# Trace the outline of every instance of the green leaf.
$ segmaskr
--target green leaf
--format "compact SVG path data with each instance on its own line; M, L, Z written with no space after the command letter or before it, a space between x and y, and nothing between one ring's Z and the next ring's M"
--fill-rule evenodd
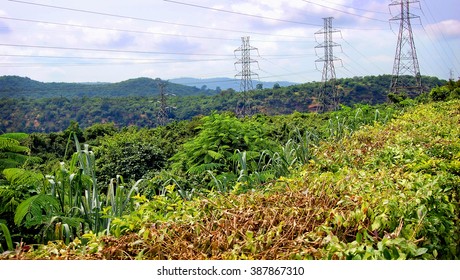
M43 223L43 213L57 213L60 206L59 201L55 198L51 196L43 194L38 194L27 199L20 204L16 210L14 218L14 223L19 226L27 215L27 226L31 226Z
M2 223L0 223L0 228L2 229L4 236L6 240L8 250L13 251L14 249L12 240L11 235L6 224Z
M381 227L381 221L378 216L377 218L376 216L376 218L371 226L371 229L372 231L377 230Z
M415 256L419 256L424 254L429 250L426 248L418 248L415 253Z
M362 241L363 236L362 236L361 232L358 232L356 236L356 241L359 243L363 242Z
M22 169L16 168L12 168L8 169L4 169L3 174L10 184L18 186L21 185L33 186L35 187L43 182L44 178L42 174Z

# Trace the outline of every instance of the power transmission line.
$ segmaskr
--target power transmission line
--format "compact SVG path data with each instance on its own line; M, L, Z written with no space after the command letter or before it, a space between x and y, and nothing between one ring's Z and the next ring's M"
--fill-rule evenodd
M19 47L31 48L46 49L72 50L77 51L89 51L100 52L123 53L145 54L166 55L173 55L196 56L203 56L224 57L231 57L231 55L225 55L209 53L191 53L169 52L148 51L134 50L123 50L107 49L85 48L70 47L54 46L31 45L15 44L0 44L0 46Z
M238 33L244 33L256 35L270 36L292 38L304 38L304 37L289 35L285 35L281 34L275 35L267 33L262 33L246 31L218 28L207 26L203 26L187 24L171 22L157 20L144 18L121 15L101 12L79 9L65 7L59 6L42 4L24 1L12 0L8 0L8 1L17 3L22 4L38 6L48 8L70 11L97 15L111 17L141 21L148 22L165 24L170 25L181 26L193 28L220 31Z
M318 62L324 62L322 80L323 85L318 94L317 99L318 104L317 109L318 112L323 112L329 110L334 110L338 108L339 102L339 94L336 85L336 76L334 62L340 60L340 59L334 56L333 48L341 46L333 41L333 33L341 32L339 30L333 29L332 24L333 17L329 17L327 18L323 18L324 22L324 28L314 34L319 35L324 35L324 42L318 45L316 48L322 48L324 51L324 56L315 61Z
M411 23L411 19L420 18L410 12L410 4L419 3L419 1L411 0L400 0L398 1L393 1L390 6L400 6L400 14L391 19L393 21L400 21L400 26L393 70L393 75L390 88L390 92L395 93L402 93L404 92L410 95L420 94L422 92L422 88L420 71L415 44L413 37L413 33ZM402 76L410 74L415 78L412 82L406 81Z
M384 22L387 23L387 20L384 20L366 16L358 14L353 13L335 8L324 5L310 1L305 0L301 0L304 2L319 6L325 8L336 11L342 13L350 15L367 19L380 22ZM344 27L343 29L345 29Z
M454 51L453 50L442 29L438 28L438 31L441 35L444 41L451 52L457 63L460 65L460 61L458 57ZM436 19L435 19L433 14L426 1L424 0L422 1L425 3L425 7L426 7L430 15L434 22L436 22ZM444 48L441 47L441 49L445 52L446 52ZM424 14L423 10L422 8L422 13ZM432 27L429 24L430 28ZM431 40L431 37L430 38Z
M198 8L204 9L221 12L239 15L257 18L281 22L297 24L302 25L316 26L320 26L321 25L310 23L302 22L287 20L269 17L263 16L244 13L227 10L223 9L219 9L210 7L206 7L206 6L188 3L176 1L168 0L163 0L163 1L171 3L183 5Z
M330 3L332 2L322 0L322 2L329 2L327 3L331 4L347 8L361 11L366 12L376 13L381 14L388 15L388 13L386 12L371 10L359 8L345 5L336 3Z
M236 109L236 114L243 117L247 116L250 112L250 106L248 98L248 92L253 89L252 76L257 76L259 75L251 70L251 64L258 64L258 60L251 59L251 52L256 50L258 54L258 49L250 45L250 37L248 36L246 37L242 37L242 44L239 48L234 51L235 57L237 58L236 54L241 53L240 57L235 64L236 65L241 64L241 71L234 77L241 77L240 91L242 95L242 99L238 101Z
M158 89L160 97L160 102L159 100L160 106L158 113L157 111L157 116L158 124L162 126L166 125L169 119L167 110L168 108L166 98L166 94L165 89L168 83L159 79L156 79Z
M234 38L213 37L207 36L199 36L191 35L175 34L159 32L144 31L114 28L101 27L85 25L77 24L62 23L30 19L8 17L0 16L0 19L33 23L45 24L84 29L89 29L120 32L139 34L152 35L167 36L184 38L203 39L209 40L230 41L238 41ZM263 42L290 42L288 43L296 42L303 43L309 41L289 40L282 41L280 40L265 40L257 39L252 41ZM295 36L288 36L297 39L305 39L305 37ZM276 37L277 35L261 33L265 36L271 36Z

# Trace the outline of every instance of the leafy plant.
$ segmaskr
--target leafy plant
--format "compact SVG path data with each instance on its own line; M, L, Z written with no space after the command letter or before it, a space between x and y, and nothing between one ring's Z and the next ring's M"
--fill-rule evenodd
M9 133L5 134L0 134L0 171L8 168L12 168L19 167L25 164L29 161L35 163L40 162L41 159L36 157L30 157L29 154L30 150L28 147L21 145L20 141L25 139L29 136L24 133Z
M5 222L1 220L0 221L0 229L2 230L4 238L6 242L7 247L7 250L12 251L14 250L13 244L10 232ZM4 250L0 241L0 252L3 252ZM0 240L1 242L1 238Z
M242 122L235 117L230 115L220 115L215 113L210 116L203 118L203 124L200 128L200 133L193 139L185 143L180 151L170 159L174 162L173 166L176 170L185 172L190 175L201 175L200 178L203 179L203 175L208 175L207 171L211 171L213 175L209 178L205 179L208 183L216 182L216 177L225 174L232 173L242 178L250 172L255 171L258 165L258 161L261 157L263 151L276 147L274 143L264 138L264 130L262 126L255 122ZM226 176L229 178L234 176Z
M27 227L35 227L40 228L40 235L42 240L59 240L65 238L67 243L72 239L83 234L88 231L99 233L104 231L108 234L110 230L110 222L114 218L125 214L134 208L132 198L138 190L138 186L141 181L136 182L128 192L121 176L110 182L104 206L103 201L103 195L97 183L95 168L95 155L86 144L83 149L75 135L74 139L77 151L73 156L68 170L62 162L60 168L53 176L47 176L47 182L41 189L40 193L25 200L17 207L14 220L16 225L23 224Z

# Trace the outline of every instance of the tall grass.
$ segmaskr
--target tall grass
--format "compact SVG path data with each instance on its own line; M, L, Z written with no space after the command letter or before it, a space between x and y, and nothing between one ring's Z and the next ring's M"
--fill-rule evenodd
M46 176L47 184L38 195L31 197L20 204L16 211L14 220L17 225L23 224L28 227L40 227L41 242L49 240L64 239L68 242L75 237L90 231L94 233L110 233L110 222L115 217L119 217L132 211L135 207L133 196L138 193L141 180L134 183L132 187L126 186L121 176L111 180L107 188L107 193L103 193L97 182L96 175L95 157L88 145L81 146L75 135L76 152L71 159L68 169L64 161L53 175Z

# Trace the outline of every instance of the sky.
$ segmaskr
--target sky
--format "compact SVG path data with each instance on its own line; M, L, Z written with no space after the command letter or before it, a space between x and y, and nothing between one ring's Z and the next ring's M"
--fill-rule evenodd
M323 18L333 17L333 40L337 45L334 49L336 77L341 78L371 75L392 74L398 36L399 20L389 20L398 17L400 10L398 5L389 5L397 0L235 0L231 1L215 0L134 0L130 1L112 0L0 0L0 75L17 75L45 82L116 82L139 77L170 79L183 77L204 78L226 77L233 78L241 71L241 64L235 64L241 56L241 52L235 51L242 46L242 37L249 36L251 52L253 80L268 81L287 81L301 83L321 80L323 65L323 48L318 47L324 40L322 33L324 23ZM411 4L413 33L421 74L447 79L453 76L456 80L460 75L460 25L459 0L422 0Z

